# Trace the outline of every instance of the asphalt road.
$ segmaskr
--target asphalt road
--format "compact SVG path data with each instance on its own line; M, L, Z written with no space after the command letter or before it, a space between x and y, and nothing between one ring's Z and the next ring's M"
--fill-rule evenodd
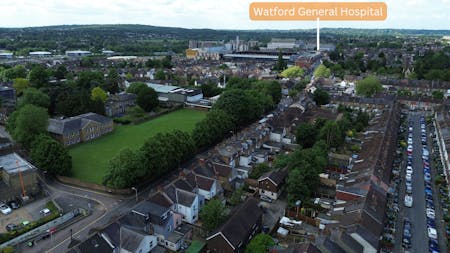
M422 147L421 140L420 121L419 123L420 115L416 113L410 113L408 120L413 120L413 157L412 161L413 169L413 177L412 181L413 193L412 192L413 200L413 204L412 208L403 207L403 215L412 222L412 236L410 252L420 253L424 253L428 252L428 241L426 219L425 209L426 209L425 195L424 190L425 190L423 172ZM399 201L403 205L404 196L401 195ZM405 188L405 183L403 183L401 187ZM403 226L401 226L401 231L403 231ZM406 166L402 169L405 170ZM406 183L406 180L402 181Z

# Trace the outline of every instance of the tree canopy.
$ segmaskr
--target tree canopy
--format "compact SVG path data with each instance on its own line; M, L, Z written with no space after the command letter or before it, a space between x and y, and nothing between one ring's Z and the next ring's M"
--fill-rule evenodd
M47 86L49 79L49 73L46 68L41 65L35 65L31 70L29 74L29 79L32 86L38 88L45 86Z
M22 107L11 114L8 120L6 128L7 130L15 140L27 148L29 148L35 137L39 135L47 132L48 118L48 114L46 109L41 107L36 106L31 104L27 104Z
M323 64L322 64L318 66L314 72L314 76L317 78L323 77L326 78L330 77L331 73L330 69L328 68Z
M48 95L37 89L33 88L29 88L25 90L24 89L22 97L20 98L18 102L18 106L19 108L25 106L23 105L31 104L40 107L44 108L48 108L50 104L50 99Z
M372 76L369 76L357 82L355 87L357 95L361 95L366 97L370 97L377 93L382 92L383 88L380 82L376 77Z
M30 156L34 164L39 168L52 174L65 175L70 175L72 167L72 159L68 152L63 145L46 134L41 134L36 137L31 146Z
M12 86L16 91L18 96L22 95L23 91L28 88L29 88L30 84L29 80L24 78L15 78L13 81L13 86Z
M276 244L275 243L271 236L267 234L261 233L253 237L250 242L247 246L245 250L245 253L267 253L270 247L274 246Z
M324 105L329 103L330 101L330 96L328 92L320 88L317 88L314 93L313 95L313 99L316 103L318 105Z
M99 100L103 102L105 102L107 98L108 97L106 92L101 88L100 87L96 87L91 90L91 99L94 101Z
M286 69L282 72L281 72L280 76L288 78L294 78L303 77L304 75L304 71L301 67L295 66L293 66Z
M139 106L147 112L151 111L157 107L159 103L158 99L158 95L154 89L146 86L139 89L139 91L137 95L136 102Z
M225 209L223 205L220 200L216 199L212 199L205 204L200 211L200 215L199 216L202 222L203 226L203 228L210 232L217 228L218 227L226 220Z

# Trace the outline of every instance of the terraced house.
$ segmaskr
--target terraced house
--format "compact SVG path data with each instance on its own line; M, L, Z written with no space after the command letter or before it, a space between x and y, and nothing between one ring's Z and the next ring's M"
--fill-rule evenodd
M69 118L49 119L49 124L47 129L50 134L64 145L67 146L76 144L81 142L85 142L99 137L113 130L113 122L110 118L94 113L88 113Z

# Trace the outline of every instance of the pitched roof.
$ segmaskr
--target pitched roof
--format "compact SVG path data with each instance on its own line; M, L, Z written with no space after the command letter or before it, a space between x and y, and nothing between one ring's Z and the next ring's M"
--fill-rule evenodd
M135 252L138 248L143 239L144 239L145 235L142 234L126 228L124 227L120 227L121 233L121 238L120 236L121 243L121 247L126 250L130 252Z
M103 238L98 234L95 234L79 245L77 246L78 250L77 252L86 253L90 253L94 252L99 253L110 253L113 251L114 247L110 247L112 246Z
M164 207L169 208L173 205L173 203L168 196L167 196L163 193L162 192L158 192L150 197L149 200L150 201Z
M276 170L268 172L262 175L258 180L259 181L263 181L261 180L267 179L271 180L273 183L277 185L277 186L281 184L287 175L287 171L283 169L278 169L280 170Z
M254 198L248 198L228 220L214 233L206 239L208 240L220 234L230 243L232 247L237 248L239 244L247 240L250 232L251 232L253 227L262 216L262 212L258 205L258 201Z
M197 195L195 193L187 192L182 190L178 190L177 188L176 193L177 203L184 206L189 207L191 207L196 198Z
M215 173L219 176L224 177L228 177L231 173L232 169L231 166L219 163L213 163L213 168Z
M177 180L173 182L173 184L177 189L181 189L187 191L193 191L194 189L194 187L185 180L183 179L177 179Z
M61 135L70 133L78 131L90 122L96 122L100 124L110 124L112 121L112 119L95 113L90 112L73 117L62 119L49 119L49 123L47 129L48 131L52 133Z

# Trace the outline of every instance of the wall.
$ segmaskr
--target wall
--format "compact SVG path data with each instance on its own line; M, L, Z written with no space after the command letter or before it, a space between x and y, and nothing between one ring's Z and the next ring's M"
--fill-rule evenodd
M128 195L134 192L130 189L116 189L101 185L100 185L93 183L88 182L84 182L78 179L62 176L56 176L56 177L60 182L78 187L90 189L96 191L104 192L112 194L123 195Z

